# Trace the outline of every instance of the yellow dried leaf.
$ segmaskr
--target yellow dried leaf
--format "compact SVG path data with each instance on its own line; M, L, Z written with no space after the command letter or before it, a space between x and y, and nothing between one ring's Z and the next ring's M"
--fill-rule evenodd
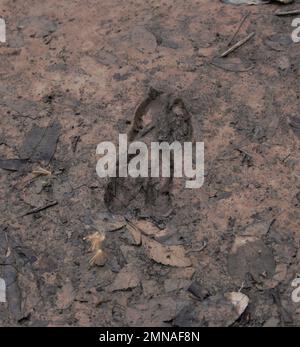
M101 248L102 244L102 243L105 239L105 235L99 232L95 232L95 233L84 238L84 240L86 240L90 242L91 244L90 251L95 251Z
M91 266L95 265L99 266L103 266L105 264L106 260L106 254L100 249L98 249L94 255L89 261L89 263Z

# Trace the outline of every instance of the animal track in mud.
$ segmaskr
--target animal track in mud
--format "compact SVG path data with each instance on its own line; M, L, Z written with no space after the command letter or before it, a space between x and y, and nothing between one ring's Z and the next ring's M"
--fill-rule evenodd
M134 114L133 124L128 133L128 142L143 141L149 148L151 142L165 142L170 143L177 141L181 143L189 141L192 141L193 127L190 113L188 112L182 99L172 97L150 87L147 97L138 105ZM167 218L172 212L172 202L171 191L173 183L173 167L174 159L171 152L170 168L171 174L171 178L165 178L139 177L135 178L129 177L120 177L110 178L105 191L104 200L107 207L111 212L118 213L125 213L130 211L136 215L145 216L149 216L157 218ZM132 158L136 155L128 155L127 164ZM117 163L117 173L119 164Z

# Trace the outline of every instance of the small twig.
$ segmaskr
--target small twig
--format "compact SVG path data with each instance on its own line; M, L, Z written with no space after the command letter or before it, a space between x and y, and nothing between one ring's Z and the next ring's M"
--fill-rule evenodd
M288 154L288 155L284 157L281 161L284 162L291 156L291 153Z
M299 15L300 13L300 9L295 9L297 10L283 11L276 11L275 14L277 16L288 16Z
M22 215L22 217L36 213L37 213L44 210L54 206L58 204L57 200L52 202L44 206L36 208L30 211L29 211Z
M271 228L276 221L276 218L275 218L273 219L272 219L270 223L268 228L267 233L270 233L268 232L272 229Z
M238 291L239 292L241 292L244 287L245 283L245 281L243 281L241 286Z
M242 19L236 31L230 40L227 45L229 47L236 37L245 21L249 15L251 13L247 12L245 16Z
M37 168L37 169L32 171L33 174L37 176L42 176L42 175L46 176L50 176L53 174L48 170L44 169L41 167Z
M253 32L246 37L238 42L223 53L219 56L221 57L225 57L230 53L234 51L249 41L255 34L255 32Z
M155 128L155 124L151 123L150 124L146 126L146 127L141 130L139 135L138 138L141 138L145 136L146 135Z
M237 147L235 148L234 149L243 154L249 156L247 157L251 157L253 156L246 151L241 148Z

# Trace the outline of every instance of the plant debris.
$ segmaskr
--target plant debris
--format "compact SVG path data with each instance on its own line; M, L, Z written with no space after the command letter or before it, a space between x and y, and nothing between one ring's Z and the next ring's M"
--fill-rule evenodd
M111 291L124 290L126 290L134 288L138 286L140 282L139 274L138 274L136 269L133 264L127 264L127 265L123 267L116 277L110 288Z
M251 38L255 36L255 32L252 32L244 38L239 41L235 44L229 48L219 56L221 57L225 57L231 53L232 52L236 50L243 45L248 42Z
M84 238L84 240L89 241L91 244L89 251L93 252L101 248L102 246L102 244L105 239L105 235L99 232L95 232L95 233Z
M89 263L91 266L95 265L100 266L104 266L106 261L106 255L104 251L102 249L102 245L105 239L105 235L104 234L99 232L96 232L86 237L84 237L84 240L90 242L91 245L89 251L94 252L94 254L89 261Z
M95 253L91 258L89 261L89 263L91 266L95 265L100 266L104 266L106 262L106 253L101 249L97 249Z
M299 300L298 284L293 281L299 271L300 255L300 177L299 68L300 64L299 45L293 43L292 17L277 17L274 13L295 11L300 6L289 6L273 1L261 6L231 5L216 1L165 1L156 6L145 1L95 1L91 9L82 1L71 2L52 0L50 5L30 6L30 0L1 3L1 9L15 27L1 47L0 72L1 79L0 180L0 276L6 283L6 303L0 303L0 326L131 326L159 327L186 326L300 326L300 317L295 300ZM123 177L99 178L95 170L98 158L95 154L97 144L105 140L116 144L120 133L128 135L128 147L132 141L141 141L148 146L153 142L205 142L205 180L201 189L185 189L183 178ZM254 31L257 36L223 58L219 55ZM41 211L51 202L57 202L56 206ZM32 212L26 217L20 217L24 212ZM128 162L135 154L128 154Z
M232 292L228 293L225 293L224 295L232 304L235 308L237 312L238 316L240 316L243 314L247 307L249 303L249 298L244 294L240 292Z
M289 124L291 127L295 135L299 138L300 138L300 116L293 116L289 117Z
M227 45L228 46L230 46L233 41L234 41L240 30L242 26L250 14L248 11L243 17L240 23L231 39L229 41Z
M26 136L25 140L20 151L20 155L21 159L28 159L33 162L43 162L48 165L54 154L56 149L56 145L59 137L60 125L58 122L54 122L46 128L41 128L35 125L29 132Z
M32 173L36 176L50 176L52 175L51 171L44 169L40 167L38 167L38 168L32 171Z
M59 203L56 201L52 201L54 202L51 202L41 207L38 207L31 210L22 215L23 216L25 216L33 214L40 212L49 208L57 205Z
M3 169L10 171L18 171L22 170L26 167L27 163L27 160L17 159L0 159L0 168Z
M286 10L288 11L277 10L275 13L276 16L290 16L299 15L300 13L300 9L296 9L292 10Z
M132 228L136 230L142 234L148 236L153 237L157 235L161 232L161 229L160 229L151 222L146 220L137 220L131 221L127 219L126 218L128 225Z
M239 281L238 283L242 283L248 279L248 274L250 274L252 279L258 283L260 283L272 277L275 271L275 261L272 252L259 238L251 236L237 236L232 247L232 249L228 257L228 270L231 276Z
M254 67L254 65L249 63L244 62L239 58L227 58L225 59L221 58L214 58L211 62L212 65L227 71L238 72L246 72L252 70Z
M190 285L187 290L193 295L200 300L203 300L209 296L209 294L198 281L193 281Z
M131 236L133 244L138 246L141 245L142 240L141 233L137 228L132 225L128 223L126 227L126 228Z
M96 229L102 231L103 233L110 232L114 232L120 230L124 227L126 226L126 222L124 218L120 216L109 219L99 220L98 219L94 221L94 226L95 224Z
M275 51L286 51L292 43L291 37L289 35L281 34L277 34L275 35L269 36L264 42L266 46Z
M232 293L219 294L208 298L200 302L190 304L184 307L174 319L172 324L178 327L197 327L201 326L214 327L227 327L232 325L243 313L247 307L250 299L244 294L236 292L230 292Z
M156 241L148 238L142 235L142 243L145 250L147 256L152 259L156 262L161 264L166 265L177 267L188 267L192 265L191 260L187 257L186 257L184 248L180 245L168 246L163 245Z

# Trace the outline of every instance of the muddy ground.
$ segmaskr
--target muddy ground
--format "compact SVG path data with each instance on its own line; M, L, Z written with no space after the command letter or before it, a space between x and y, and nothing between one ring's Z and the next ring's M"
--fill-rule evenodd
M39 326L283 326L300 324L300 304L292 300L292 282L299 272L300 210L300 126L299 111L300 45L291 41L292 17L278 17L273 14L281 6L274 4L259 6L232 6L216 0L160 0L144 1L98 0L78 1L0 0L0 15L7 23L7 44L0 43L0 123L0 182L0 277L6 282L6 303L0 303L0 326ZM170 182L126 179L111 181L99 178L96 173L96 145L102 141L112 141L117 144L119 132L154 140L205 141L205 182L201 189L185 189L185 180L175 179ZM233 43L254 32L256 36L226 58L214 59L226 49L241 20L249 12L248 16ZM94 253L89 250L90 243L84 238L98 231L105 234L104 243L96 245L94 252L101 249L107 254L96 265L88 263ZM136 132L134 121L136 108L147 97L150 86L163 93L146 109ZM249 300L241 310L228 299L231 292L244 294ZM147 132L141 133L151 121L155 125ZM298 8L295 3L283 9Z

